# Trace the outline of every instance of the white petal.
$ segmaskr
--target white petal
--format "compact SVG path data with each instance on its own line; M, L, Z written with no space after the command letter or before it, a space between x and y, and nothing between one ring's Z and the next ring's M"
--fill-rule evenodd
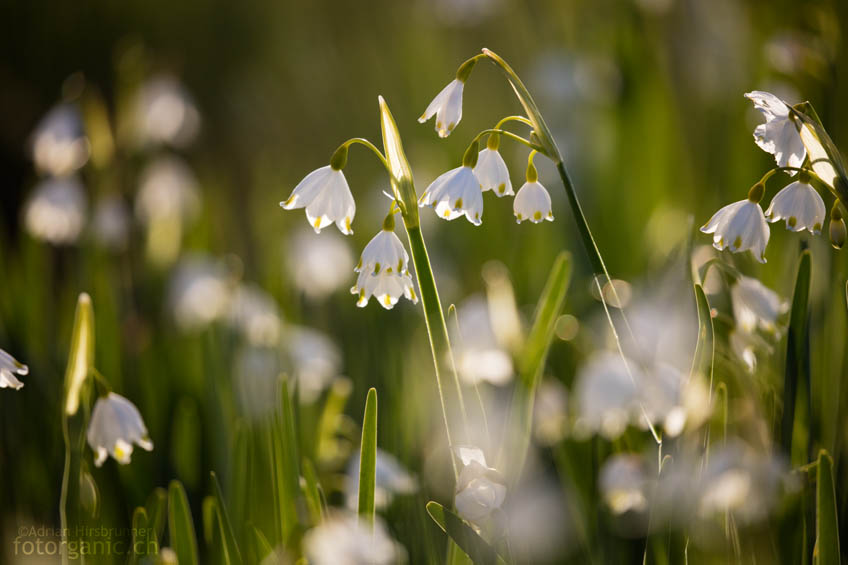
M332 168L328 165L311 172L299 182L287 200L280 203L283 208L289 210L298 208L302 208L310 204L321 191L329 178Z
M514 201L514 214L519 224L525 220L529 220L534 223L539 223L545 220L553 221L550 196L545 188L539 182L527 182L521 188L516 195Z
M483 191L492 190L498 197L514 194L509 175L508 169L502 157L498 151L486 148L480 151L477 164L474 169L475 174L480 182Z

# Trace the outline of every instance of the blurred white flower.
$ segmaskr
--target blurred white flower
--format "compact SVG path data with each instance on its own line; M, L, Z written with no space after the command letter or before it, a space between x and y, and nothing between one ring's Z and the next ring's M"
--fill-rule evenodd
M129 464L133 450L133 443L150 452L153 448L153 443L148 437L148 433L140 414L135 405L125 398L115 393L111 392L106 396L99 397L96 402L92 414L87 433L88 444L95 453L95 465L100 467L109 455L122 464Z
M136 196L135 211L138 218L147 226L157 219L184 221L193 218L200 209L200 196L196 177L185 162L175 156L163 156L153 161L141 172L139 188Z
M453 342L455 344L454 351L460 375L467 383L472 384L485 381L498 386L504 385L511 381L514 371L512 357L500 344L495 334L491 318L489 305L483 297L475 295L463 302L457 310L457 316L460 336L454 335Z
M514 558L513 563L561 563L573 546L576 527L568 509L574 504L558 485L548 477L535 474L522 481L511 495L509 504L503 509L506 514L507 534L509 541L510 553Z
M491 190L499 197L507 195L514 195L508 169L504 160L498 150L487 147L479 152L478 160L476 165L473 170L484 192Z
M391 502L394 495L406 495L416 493L418 486L415 477L392 455L378 448L376 462L375 507L379 510L385 509ZM355 511L358 503L360 458L358 453L349 460L345 481L346 499L348 508Z
M393 230L384 228L367 244L362 253L359 263L354 270L358 275L356 285L351 288L351 293L358 296L357 306L365 308L371 296L375 296L385 309L391 309L403 295L414 303L418 301L408 269L409 257L402 243Z
M534 406L533 421L533 431L535 439L543 445L554 445L563 439L566 435L568 422L568 399L567 390L558 380L550 379L545 379L538 388Z
M629 512L644 513L648 507L648 494L649 482L641 456L625 454L615 454L606 461L601 470L599 482L600 488L604 501L615 515L620 515Z
M335 233L325 233L319 237L311 231L304 230L295 235L292 244L285 246L285 257L287 270L297 287L310 298L319 299L329 295L347 282L350 271L354 266L352 253L343 238Z
M232 293L232 284L230 275L225 265L204 256L191 256L181 260L172 276L169 289L169 304L177 325L182 329L188 331L201 329L226 315L229 310Z
M438 93L428 106L423 114L418 120L421 124L425 122L435 115L436 116L435 129L440 137L445 138L449 135L460 121L462 117L462 98L464 86L464 82L458 79L454 79Z
M248 344L239 348L234 358L232 375L233 379L233 389L237 391L239 402L244 414L255 421L259 421L274 411L278 404L278 388L281 371L279 354L276 348L256 346Z
M757 351L764 351L768 353L772 351L771 347L765 340L755 333L750 333L738 328L730 330L729 343L731 350L744 364L749 373L754 373L757 363Z
M529 220L534 223L539 223L544 220L553 221L552 206L550 195L543 185L538 182L526 182L519 190L514 199L514 214L518 223L520 223L525 220Z
M139 89L135 103L135 115L136 135L142 143L162 143L184 148L194 140L200 125L200 116L194 103L180 82L174 77L167 75L161 75L148 80Z
M0 348L0 388L11 388L17 390L23 387L24 383L17 379L15 375L24 376L28 374L28 367L18 361L11 355Z
M455 498L455 504L457 511L461 517L471 522L477 522L487 517L495 510L501 507L506 496L506 484L504 479L498 471L487 466L484 454L479 448L461 447L456 450L462 466L456 487Z
M794 167L800 167L803 163L806 156L806 150L800 136L799 132L790 116L790 109L785 103L773 94L762 91L752 91L744 95L754 103L756 109L762 113L767 122L757 126L754 131L754 137L758 146L765 151L774 155L777 165L781 167L789 166Z
M32 236L55 245L65 245L74 243L78 238L85 224L87 216L87 200L84 188L76 178L68 177L66 178L50 178L38 184L25 205L24 214L24 221L27 229Z
M95 206L92 229L97 242L107 248L114 250L121 250L125 248L129 239L130 224L129 213L123 199L118 194L110 194L100 199Z
M32 157L38 170L43 173L55 176L66 176L81 168L88 160L90 153L90 146L89 141L85 135L82 120L78 110L75 106L68 104L60 104L48 112L38 124L32 135Z
M231 324L238 329L252 345L274 347L279 343L282 322L279 314L279 310L274 298L257 286L250 284L241 284L235 290L229 305L228 317Z
M342 171L327 165L310 173L297 185L288 199L279 205L287 210L305 208L306 216L309 223L317 233L327 226L335 222L338 229L346 235L352 235L351 225L355 215L356 206L348 184Z
M286 348L286 352L291 364L291 374L296 379L301 401L307 403L313 402L339 373L342 359L338 346L326 335L316 330L302 326L287 324L283 342Z
M747 333L752 333L758 328L769 333L775 333L778 329L777 322L779 317L788 311L789 304L781 299L779 295L764 285L757 279L740 275L731 289L731 295L734 317L739 328Z
M377 517L372 528L355 515L347 513L332 514L317 526L305 533L303 541L305 554L310 563L316 565L387 565L405 561L405 551L389 535L382 521Z
M756 260L762 263L766 262L764 254L770 235L769 228L759 203L746 199L725 206L715 213L706 225L700 228L703 233L713 234L713 246L719 250L729 249L733 252L741 252L749 249Z
M770 205L765 214L769 222L774 222L785 219L787 229L797 232L806 229L813 235L820 234L826 213L826 207L820 194L808 183L796 181L786 186L777 193L772 200Z
M593 356L578 370L574 394L577 404L577 416L574 427L575 432L583 436L597 432L609 439L617 438L625 430L638 406L638 391L620 355L609 352L601 352ZM638 382L644 380L632 361L629 365L634 378Z
M439 217L449 221L464 215L473 225L480 225L483 212L483 200L480 182L470 166L461 166L444 173L436 178L427 188L419 200L419 205L433 207Z

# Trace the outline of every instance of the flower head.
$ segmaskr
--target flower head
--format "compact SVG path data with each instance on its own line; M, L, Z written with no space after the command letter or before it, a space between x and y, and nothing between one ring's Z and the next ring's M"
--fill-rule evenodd
M355 202L345 177L341 170L328 165L310 173L297 185L288 199L279 204L286 210L304 208L309 223L317 233L330 224L335 223L340 231L347 235L352 234L351 224L355 215Z
M488 147L480 151L477 164L474 168L474 172L478 179L483 191L491 190L499 197L514 194L507 167L497 148Z
M418 302L408 269L409 257L402 243L393 230L384 228L364 247L359 264L354 270L359 273L356 284L351 290L352 294L358 295L357 307L366 307L371 296L375 296L384 308L391 309L398 301L401 296L405 296L414 303Z
M32 156L36 166L40 171L55 176L65 176L72 173L83 166L88 160L90 153L89 139L85 136L82 120L78 110L74 105L62 104L49 111L39 123L32 135Z
M480 225L483 212L483 200L480 182L474 172L473 165L466 164L442 174L429 185L419 200L419 206L433 206L438 216L446 220L453 220L464 214L473 225Z
M753 91L744 95L754 103L756 109L760 111L766 119L765 123L757 126L754 131L755 142L763 150L774 155L777 166L801 167L806 155L806 150L798 131L790 116L790 107L773 94L762 91Z
M784 218L787 229L797 232L806 229L814 235L820 234L826 213L826 208L823 200L819 193L809 184L800 180L791 183L779 191L772 200L770 205L765 214L769 222L776 222Z
M764 331L772 333L776 331L778 318L789 309L788 303L782 300L779 295L754 278L741 275L731 289L731 295L734 317L739 328L748 333L753 333L758 327Z
M485 518L503 504L506 494L506 485L504 479L497 470L487 466L484 454L479 448L465 448L457 449L460 460L463 466L457 483L455 498L455 505L460 516L472 522L477 522Z
M137 408L129 400L115 393L111 392L104 396L99 398L95 404L87 434L87 439L90 446L95 452L95 465L100 467L109 455L122 464L129 464L133 450L133 443L150 452L153 448L153 443L148 437L147 430Z
M25 206L24 221L27 229L32 236L55 245L66 245L74 243L81 233L86 221L87 213L87 198L82 184L74 177L52 178L42 181L35 189Z
M351 513L332 514L320 524L306 533L303 538L304 550L310 563L317 565L387 565L391 563L405 562L405 552L389 535L382 521L377 519L372 528Z
M196 137L200 124L200 115L192 99L178 80L168 74L152 78L140 87L135 103L135 118L136 134L142 143L165 143L178 147L185 147Z
M429 105L418 121L423 124L434 115L436 116L435 128L439 136L443 138L447 137L453 130L460 121L462 116L462 98L464 82L457 78L451 82L439 92Z
M17 360L4 350L0 349L0 388L11 388L17 390L25 386L21 381L17 379L15 375L23 376L28 374L28 367Z
M734 252L741 252L749 249L760 263L766 263L764 253L770 234L766 220L758 201L754 201L749 198L725 206L715 213L706 225L701 228L703 233L713 234L713 246L719 250L729 249Z
M528 181L519 190L514 199L514 214L518 223L520 223L525 220L529 220L534 223L539 223L544 220L553 221L552 206L550 195L543 185L536 181Z

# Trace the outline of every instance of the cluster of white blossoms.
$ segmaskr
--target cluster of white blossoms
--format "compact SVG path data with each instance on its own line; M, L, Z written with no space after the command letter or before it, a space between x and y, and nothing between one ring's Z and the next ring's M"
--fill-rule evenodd
M836 175L833 165L820 142L799 116L799 112L771 93L760 91L755 91L744 94L765 117L765 122L754 129L754 140L760 148L774 156L777 166L750 189L747 199L723 206L700 230L713 236L713 245L720 250L728 249L734 252L751 251L757 261L766 263L765 252L770 233L767 222L785 221L786 229L796 232L806 230L815 235L820 234L825 220L826 210L824 201L812 184L814 178L833 188ZM795 179L775 195L765 213L759 204L765 193L765 182L776 170L783 170ZM844 224L838 201L831 212L831 240L838 248L844 241ZM808 155L808 146L817 153Z

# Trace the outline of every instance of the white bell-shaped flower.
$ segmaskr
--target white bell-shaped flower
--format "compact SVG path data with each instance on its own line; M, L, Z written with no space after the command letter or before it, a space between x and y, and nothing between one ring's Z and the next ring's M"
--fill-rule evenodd
M351 225L355 215L356 206L348 184L342 170L328 165L308 174L296 187L288 199L280 204L286 210L305 208L306 217L317 234L325 227L334 223L342 233L349 235L353 233Z
M11 355L0 348L0 388L11 388L17 390L25 385L14 375L23 376L28 375L28 367L18 361Z
M435 115L436 117L435 129L440 137L445 138L449 135L460 121L462 117L462 98L464 86L464 82L458 79L454 79L436 95L418 121L422 124Z
M766 122L757 126L754 131L755 142L763 150L774 155L777 165L781 167L800 167L806 156L806 150L798 131L790 116L790 108L781 100L773 94L762 91L754 91L745 94L746 98L750 99L765 118Z
M766 263L764 252L769 239L770 233L765 217L759 203L759 196L754 200L748 199L736 202L723 207L713 215L706 225L700 228L703 233L713 234L713 246L719 250L729 249L733 252L751 251L758 262ZM755 187L759 192L761 198L762 191Z
M341 512L332 513L318 525L307 532L303 538L304 551L309 563L316 565L386 565L406 562L406 551L393 540L379 516L375 520L371 526L353 514Z
M489 146L479 153L477 164L474 168L474 172L478 179L483 191L491 190L499 197L507 195L515 195L511 183L508 169L504 160L498 151L497 146L491 148L492 142L490 138Z
M139 412L133 403L116 393L111 392L104 396L100 397L95 404L87 432L87 438L89 445L95 453L95 465L100 467L109 455L122 464L129 464L134 444L150 452L153 448L153 442L149 439L147 430Z
M464 215L473 225L481 225L483 210L483 201L481 185L473 170L473 164L465 164L441 175L429 185L419 200L419 205L433 207L439 217L449 221Z
M519 190L514 199L514 214L518 223L520 223L525 220L529 220L534 223L539 223L544 220L553 221L552 206L550 195L543 185L536 181L531 182L526 182Z
M455 498L455 504L457 511L462 518L472 522L477 522L485 518L502 505L506 496L506 484L501 474L495 469L488 467L484 454L479 448L462 447L456 450L463 466L461 470L457 484Z
M765 214L769 222L776 222L784 218L787 229L797 232L805 229L815 235L820 234L826 214L825 204L818 191L806 182L800 180L791 183L779 191L772 200L770 205Z
M787 311L790 305L775 292L764 285L757 279L740 275L731 289L731 295L734 317L738 327L747 333L752 333L758 328L770 333L776 333L778 318Z
M39 123L32 135L32 157L38 170L44 173L55 176L66 176L81 168L88 160L90 153L90 143L84 132L83 122L78 109L72 104L60 104L48 112Z
M87 199L84 187L75 176L62 178L50 178L39 183L25 205L24 214L24 221L27 231L34 237L55 245L70 245L77 241L87 220Z
M350 292L358 296L357 306L362 307L367 305L371 296L375 296L384 308L391 309L398 301L401 296L405 296L414 303L418 301L408 269L409 257L402 243L393 230L394 224L393 217L389 214L382 230L367 244L362 253L360 261L354 271L359 273L356 284Z

